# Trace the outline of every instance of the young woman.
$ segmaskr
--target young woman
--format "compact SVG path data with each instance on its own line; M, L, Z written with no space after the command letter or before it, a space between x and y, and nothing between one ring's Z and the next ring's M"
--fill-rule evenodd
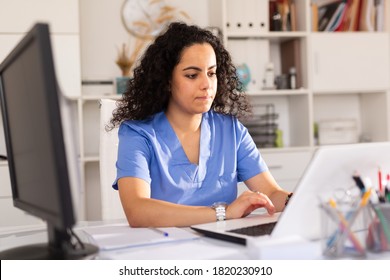
M134 71L134 76L122 98L118 103L118 108L114 113L109 127L119 126L119 144L117 166L117 178L113 185L119 192L123 208L129 223L132 227L186 226L219 220L240 218L263 206L270 214L283 210L289 196L274 180L247 130L237 119L250 113L250 107L244 95L230 56L218 38L209 31L182 23L172 23L148 48ZM243 181L249 189L237 197L237 185L238 181Z

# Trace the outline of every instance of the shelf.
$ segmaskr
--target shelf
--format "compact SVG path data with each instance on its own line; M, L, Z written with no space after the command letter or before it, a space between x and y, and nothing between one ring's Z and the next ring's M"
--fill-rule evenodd
M273 148L259 148L260 152L263 153L280 153L297 152L305 152L309 151L309 152L313 151L314 148L310 146L304 146L300 147L291 147Z
M99 157L98 155L96 156L89 156L83 157L82 162L87 163L92 163L99 162Z
M307 89L302 89L294 90L288 89L282 90L278 90L274 89L276 90L268 90L252 91L248 91L247 94L249 96L285 96L304 95L308 95L309 93Z
M228 39L230 40L239 39L264 39L279 43L285 41L296 38L298 39L307 37L308 33L306 32L301 31L295 32L275 32L277 31L262 33L240 32L236 31L238 32L229 32L226 34Z
M113 94L109 95L83 95L76 97L72 97L68 99L76 101L78 100L85 101L96 101L98 100L107 98L108 99L113 99L117 100L121 99L122 95L116 94Z
M8 166L8 161L4 160L6 161L0 161L0 166Z
M82 101L83 100L87 100L86 101L90 100L95 101L93 100L108 99L114 99L118 100L122 98L122 95L117 94L113 95L115 94L111 95L97 95L85 96L87 95L81 96Z
M323 91L321 90L312 92L314 93L312 94L316 96L323 95L331 95L348 94L352 94L350 95L357 94L368 94L379 93L383 93L387 92L388 89L384 88L370 89L369 91L368 89L364 90L356 88L354 89L347 89L349 90L342 89L338 90L336 89Z

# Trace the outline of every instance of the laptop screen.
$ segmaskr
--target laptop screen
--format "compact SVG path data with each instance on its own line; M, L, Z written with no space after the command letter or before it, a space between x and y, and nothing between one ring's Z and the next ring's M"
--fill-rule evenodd
M291 235L299 235L308 239L319 239L321 227L320 220L320 203L328 199L331 194L337 189L358 188L355 183L352 177L357 171L362 178L369 178L373 185L371 187L378 186L378 168L387 173L390 172L390 142L384 142L382 143L366 143L346 145L326 146L318 148L295 189L294 194L287 207L280 217L279 221L274 230L273 236L278 237L283 237Z

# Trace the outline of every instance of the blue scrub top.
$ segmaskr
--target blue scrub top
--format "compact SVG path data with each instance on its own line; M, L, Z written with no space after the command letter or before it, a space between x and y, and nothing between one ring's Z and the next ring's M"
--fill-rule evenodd
M244 181L268 169L256 146L245 127L234 117L220 114L210 110L209 112L203 114L201 125L200 148L199 164L194 164L189 161L179 140L169 122L164 112L157 113L147 120L139 121L126 121L121 124L118 132L119 138L118 157L116 165L117 169L117 177L113 185L114 189L118 189L117 180L123 177L136 177L144 180L151 185L151 197L157 199L185 205L209 206L218 201L230 203L237 197L237 182Z

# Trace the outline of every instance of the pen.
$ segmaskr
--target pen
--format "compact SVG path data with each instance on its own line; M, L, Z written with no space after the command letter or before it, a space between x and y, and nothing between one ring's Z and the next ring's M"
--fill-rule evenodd
M350 225L352 225L353 221L350 223L348 222L342 213L337 210L336 202L332 199L329 202L329 204L335 211L339 219L341 228L341 234L346 233L354 246L356 250L363 254L364 254L364 249L360 242L353 233L350 228ZM366 203L368 199L368 195L364 195L362 199L360 206L362 206ZM355 219L355 217L354 217L350 220ZM328 246L330 245L332 244L328 244Z
M387 202L390 203L390 174L387 174L387 183L385 189L385 197Z
M354 179L355 183L358 187L360 189L362 196L365 192L365 188L366 189L364 184L361 178L358 174L358 173L354 172L356 173L351 177Z
M382 177L382 173L380 167L378 170L378 175L379 191L379 197L382 197L383 196L383 192Z
M162 230L157 228L149 228L152 230L156 232L157 233L161 234L166 237L170 236L169 235L168 232Z
M380 206L374 206L374 211L375 211L380 222L382 226L383 232L384 232L388 242L390 243L390 229L389 225L387 221L387 219L382 211Z

